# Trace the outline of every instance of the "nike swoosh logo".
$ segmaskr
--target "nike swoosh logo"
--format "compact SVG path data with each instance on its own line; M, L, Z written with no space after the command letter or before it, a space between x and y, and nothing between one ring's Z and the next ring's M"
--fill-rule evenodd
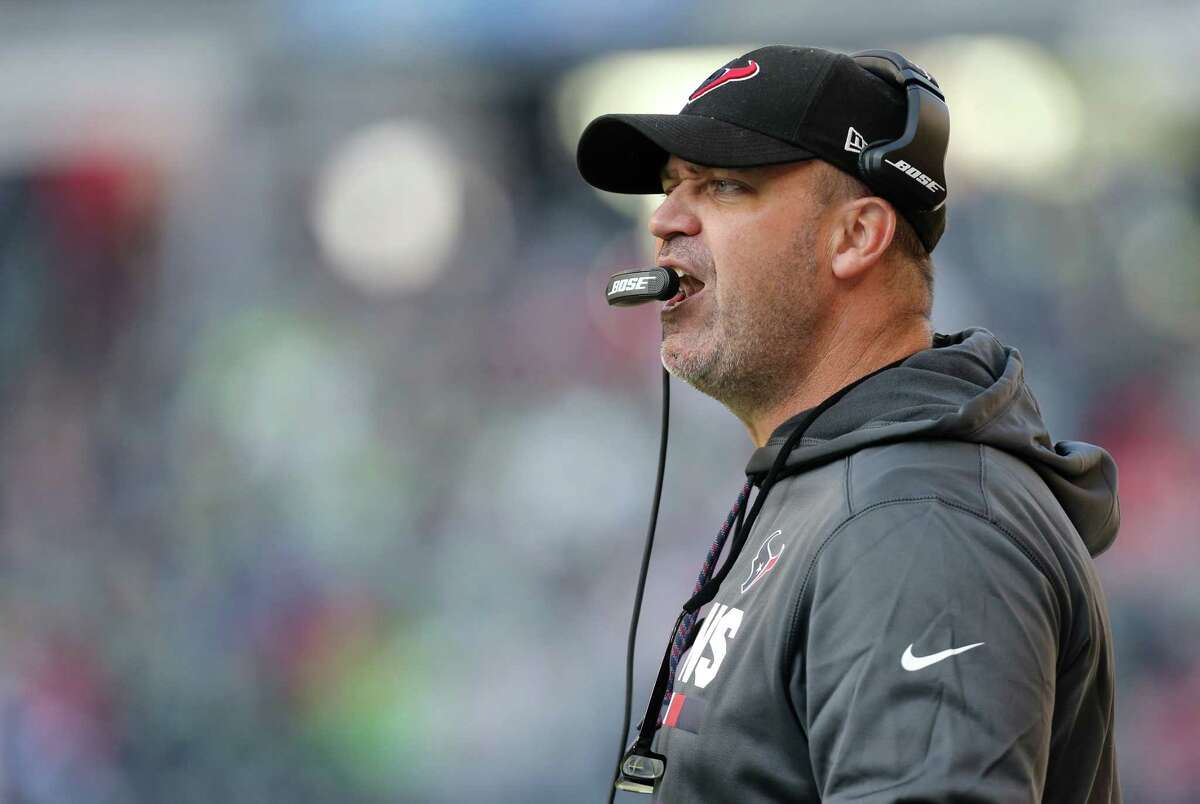
M917 657L912 652L912 643L907 647L901 658L901 664L904 670L913 672L937 663L955 655L960 654L985 644L984 641L957 648L949 649L925 656Z
M724 84L733 81L745 80L759 74L759 64L753 60L748 60L748 65L744 67L726 68L724 73L702 86L689 96L689 102L693 101Z

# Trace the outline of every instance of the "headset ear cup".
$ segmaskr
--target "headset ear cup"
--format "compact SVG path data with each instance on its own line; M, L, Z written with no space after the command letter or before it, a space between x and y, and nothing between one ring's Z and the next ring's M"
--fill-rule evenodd
M906 208L922 211L936 210L944 204L947 197L944 161L949 135L949 112L943 100L919 84L908 84L907 120L904 133L896 140L874 146L866 156L865 164L875 178L892 191L898 204Z
M864 69L905 92L907 112L904 131L895 140L877 142L863 148L858 161L860 172L865 182L904 208L918 210L936 210L947 200L944 161L949 134L949 113L937 82L922 69L899 54L891 51L871 50L853 54L852 58Z
M906 97L906 119L904 131L894 140L877 141L866 145L858 155L857 166L862 180L874 191L891 201L913 225L928 250L932 250L944 230L947 193L944 165L949 136L949 112L942 92L935 79L924 70L898 53L884 50L871 50L850 54L855 62L862 68L904 92Z

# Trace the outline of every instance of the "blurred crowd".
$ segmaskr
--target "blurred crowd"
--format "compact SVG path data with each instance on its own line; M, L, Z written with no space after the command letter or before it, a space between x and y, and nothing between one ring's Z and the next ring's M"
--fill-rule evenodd
M0 802L566 802L602 800L615 756L622 702L625 637L653 480L659 421L656 310L610 313L600 296L607 275L645 259L644 213L611 204L577 179L568 143L583 123L558 124L555 90L571 70L611 49L585 39L544 52L505 29L470 59L459 49L380 54L378 38L346 34L354 25L408 25L420 16L337 15L338 53L308 45L321 4L295 3L291 41L233 30L240 14L197 21L180 9L137 38L122 24L0 6L0 85ZM1170 43L1178 17L1162 11L1137 28L1129 70L1146 69L1149 100L1130 101L1172 147L1136 149L1116 135L1089 149L1092 121L1112 118L1120 65L1084 52L1113 31L1039 26L998 39L1038 53L1071 86L1101 80L1101 90L1080 93L1081 145L1047 170L1056 186L1016 182L968 163L952 166L949 231L936 252L935 330L948 333L978 323L1020 350L1054 440L1088 440L1108 448L1119 466L1122 533L1098 564L1113 616L1118 674L1118 753L1127 802L1200 801L1200 439L1200 86L1155 85L1153 42ZM635 712L679 604L738 487L751 444L739 424L717 405L676 383L666 488L637 653ZM897 42L880 19L868 31L752 26L729 35L836 47L911 46L938 76L937 49L921 37ZM951 113L987 102L949 94ZM1020 129L1006 139L1020 162ZM627 46L654 47L644 31Z

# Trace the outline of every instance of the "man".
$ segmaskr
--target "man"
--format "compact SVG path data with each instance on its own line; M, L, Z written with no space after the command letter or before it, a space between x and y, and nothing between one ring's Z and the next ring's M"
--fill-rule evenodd
M981 328L944 336L931 330L932 250L943 230L945 209L917 210L862 169L857 157L873 143L899 137L906 125L906 94L851 58L814 48L762 47L733 61L702 83L679 115L608 115L593 122L580 139L578 161L583 177L602 190L666 193L649 226L659 245L657 264L681 273L682 291L663 307L662 363L671 373L724 403L745 424L756 448L745 471L758 496L730 544L747 547L716 572L717 540L696 588L717 591L701 620L682 620L670 662L651 753L666 759L654 796L663 802L1119 802L1113 731L1113 668L1109 622L1091 557L1111 545L1119 526L1115 465L1104 449L1080 442L1052 443L1023 376L1021 355Z

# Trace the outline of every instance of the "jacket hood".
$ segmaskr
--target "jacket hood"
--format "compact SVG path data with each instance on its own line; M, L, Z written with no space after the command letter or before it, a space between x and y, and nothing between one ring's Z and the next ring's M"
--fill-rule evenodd
M1116 537L1120 524L1116 465L1110 454L1099 446L1079 441L1051 442L1037 403L1024 381L1022 357L1017 349L1004 345L987 329L974 327L955 334L935 334L932 347L914 354L897 365L864 380L815 419L785 463L789 471L825 462L870 446L912 440L949 439L987 444L1019 457L1037 472L1063 507L1093 557L1108 548ZM780 425L766 444L754 452L746 469L748 474L767 471L804 411Z

